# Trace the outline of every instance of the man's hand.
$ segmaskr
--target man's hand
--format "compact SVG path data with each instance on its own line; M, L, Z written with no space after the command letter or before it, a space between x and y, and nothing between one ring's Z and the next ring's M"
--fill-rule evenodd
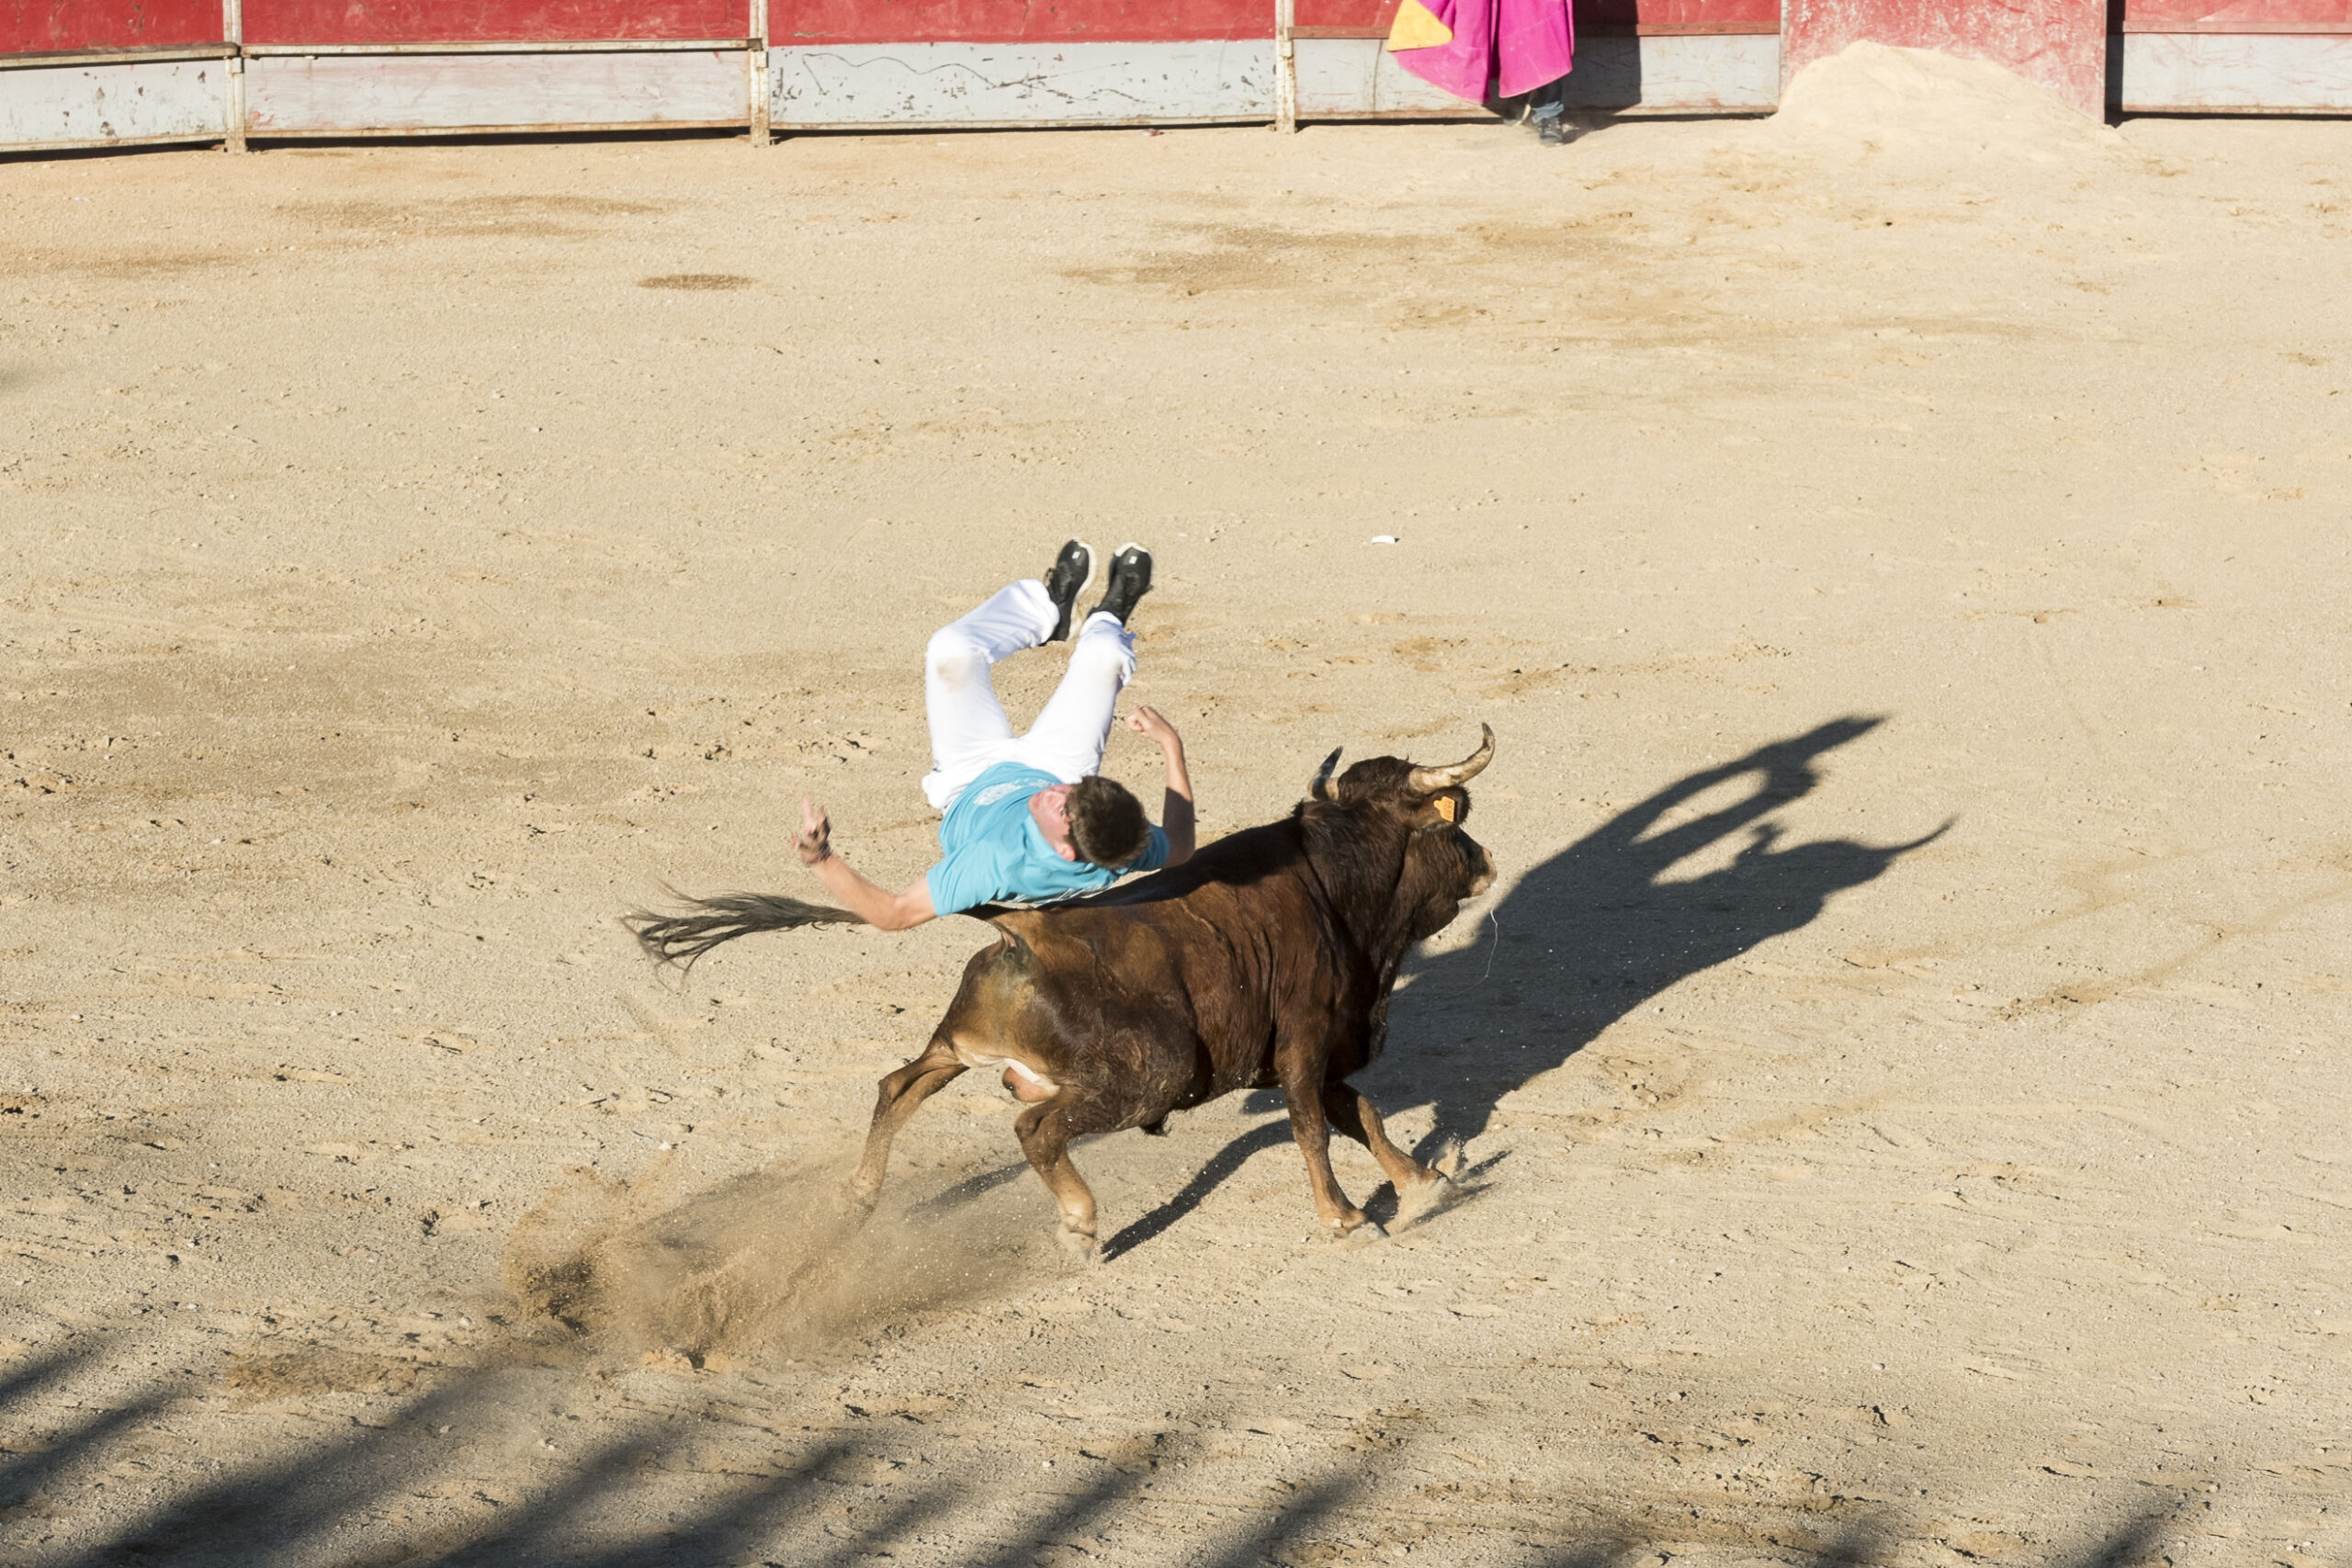
M829 818L823 807L804 796L802 828L794 846L804 864L814 866L831 858Z
M1155 708L1138 704L1125 721L1130 728L1157 743L1162 750L1167 766L1167 784L1163 802L1162 825L1169 845L1168 866L1180 865L1191 858L1195 847L1195 812L1182 741L1175 728Z
M1182 751L1182 741L1175 728L1154 707L1138 705L1125 720L1130 728L1150 739L1164 750Z
M832 852L830 844L830 822L823 807L804 796L802 825L794 845L805 865L810 866L827 887L849 910L868 924L884 931L904 930L934 918L926 879L920 879L903 892L895 896L874 885Z

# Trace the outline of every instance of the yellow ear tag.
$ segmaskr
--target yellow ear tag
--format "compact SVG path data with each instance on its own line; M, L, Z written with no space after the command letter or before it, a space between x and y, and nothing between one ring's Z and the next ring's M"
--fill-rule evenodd
M1456 820L1457 802L1450 795L1440 795L1433 800L1432 806L1446 821L1451 822Z
M1453 41L1453 32L1419 0L1402 0L1385 48L1391 52L1437 46Z

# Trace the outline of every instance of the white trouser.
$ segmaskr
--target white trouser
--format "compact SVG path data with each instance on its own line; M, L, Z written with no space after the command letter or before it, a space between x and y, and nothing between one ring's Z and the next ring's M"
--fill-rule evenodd
M1058 615L1040 580L1013 582L970 613L933 634L927 649L924 694L935 767L922 783L933 807L944 812L980 773L1002 761L1019 761L1072 784L1099 771L1120 691L1135 672L1134 637L1115 616L1099 613L1089 616L1075 637L1066 675L1026 734L1016 737L990 680L990 666L1005 657L1045 643Z

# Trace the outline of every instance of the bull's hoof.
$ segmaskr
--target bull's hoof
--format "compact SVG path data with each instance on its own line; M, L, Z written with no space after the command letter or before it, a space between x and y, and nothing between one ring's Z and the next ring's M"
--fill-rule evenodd
M1363 1224L1344 1234L1340 1239L1354 1244L1368 1244L1386 1240L1388 1234L1385 1227L1376 1222L1367 1219Z
M861 1221L871 1215L878 1204L879 1189L868 1189L859 1183L853 1182L841 1189L841 1199L844 1211L853 1218Z
M1055 1234L1066 1267L1074 1269L1085 1269L1099 1266L1101 1259L1100 1243L1094 1235L1060 1227Z
M1157 1136L1165 1136L1169 1134L1168 1117L1162 1116L1159 1121L1140 1125L1139 1130L1147 1135Z
M1326 1229L1334 1238L1343 1240L1359 1237L1366 1239L1380 1239L1385 1236L1385 1230L1361 1212L1351 1210L1342 1215L1325 1221Z

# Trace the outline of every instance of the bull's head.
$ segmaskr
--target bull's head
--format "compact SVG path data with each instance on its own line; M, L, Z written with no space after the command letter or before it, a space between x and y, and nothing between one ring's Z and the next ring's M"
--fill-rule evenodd
M1416 942L1433 934L1454 919L1462 903L1490 887L1497 873L1487 851L1463 829L1471 807L1466 784L1492 761L1495 741L1491 728L1482 725L1483 743L1462 761L1443 766L1418 766L1399 758L1376 758L1360 761L1334 779L1340 750L1326 758L1309 788L1313 799L1341 810L1391 820L1405 830L1404 859L1392 906L1403 919L1407 942Z

